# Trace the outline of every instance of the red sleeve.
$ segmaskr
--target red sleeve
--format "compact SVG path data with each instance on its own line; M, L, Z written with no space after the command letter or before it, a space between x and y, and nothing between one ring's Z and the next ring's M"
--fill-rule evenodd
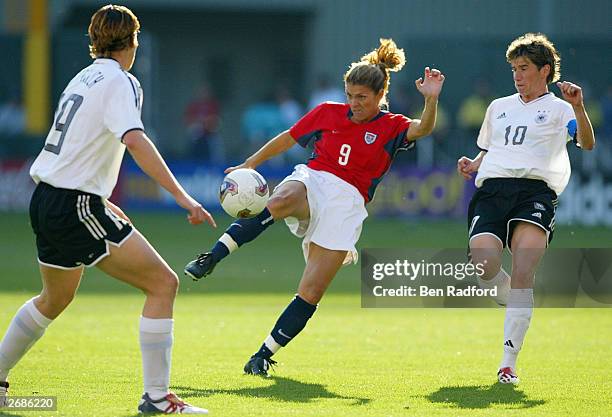
M402 132L406 133L410 125L412 120L405 116L400 114L394 114L393 117L396 122L396 130L397 134L401 133Z
M321 103L310 111L299 120L290 128L289 132L292 138L302 147L307 147L309 143L319 135L322 130L322 123L327 103Z
M399 151L412 149L416 145L416 141L408 141L406 137L408 129L410 125L412 120L405 116L400 114L394 114L390 117L392 117L394 128L392 135L391 155Z

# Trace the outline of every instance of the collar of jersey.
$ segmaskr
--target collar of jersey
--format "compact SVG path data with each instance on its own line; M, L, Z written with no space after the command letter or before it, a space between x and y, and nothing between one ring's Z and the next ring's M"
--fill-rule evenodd
M119 62L112 58L96 58L94 61L95 64L104 64L108 65L110 64L114 64L119 68L121 68Z
M376 116L365 123L363 124L366 124L374 121L378 119L388 113L388 112L381 110ZM353 114L349 106L347 114L347 118L352 122L351 118Z
M554 94L550 91L543 94L537 98L527 103L523 101L520 95L520 93L517 93L518 98L521 104L526 105L531 105L531 104L544 99L550 95L554 96Z

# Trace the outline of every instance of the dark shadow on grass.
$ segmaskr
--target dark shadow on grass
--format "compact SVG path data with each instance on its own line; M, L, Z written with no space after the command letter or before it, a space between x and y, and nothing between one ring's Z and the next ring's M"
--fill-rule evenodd
M24 415L23 414L9 413L5 411L1 410L0 411L0 417L24 417Z
M529 399L525 393L517 389L514 385L496 383L490 386L465 386L443 387L426 397L430 402L446 404L462 408L469 408L473 409L482 408L488 408L494 405L513 405L508 408L530 408L544 404L545 400L537 400Z
M328 391L324 384L307 383L288 378L274 376L265 380L271 380L273 384L263 387L253 387L234 389L204 389L181 386L172 387L180 397L207 397L218 394L225 394L234 395L252 398L265 398L276 401L285 402L308 403L314 400L324 398L346 400L352 400L354 405L365 405L372 401L368 398L348 397L340 395ZM251 376L245 376L245 378L254 378Z

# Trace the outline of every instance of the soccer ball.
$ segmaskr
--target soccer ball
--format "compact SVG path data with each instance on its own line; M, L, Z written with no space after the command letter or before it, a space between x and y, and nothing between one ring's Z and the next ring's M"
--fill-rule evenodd
M228 173L221 184L219 192L219 198L222 208L231 216L237 218L248 218L256 216L263 211L269 198L269 189L266 181L263 176L253 169L241 168Z

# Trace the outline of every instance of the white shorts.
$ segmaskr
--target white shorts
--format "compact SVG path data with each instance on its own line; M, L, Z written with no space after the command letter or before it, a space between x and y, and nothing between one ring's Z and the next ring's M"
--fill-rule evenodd
M307 262L310 241L329 250L344 250L348 252L343 264L356 263L358 259L358 255L355 245L360 237L363 221L368 217L363 198L356 188L331 173L314 170L305 165L301 164L294 167L294 172L283 180L276 188L289 181L298 181L304 184L306 188L310 212L310 219L300 221L293 217L289 217L284 220L292 233L298 237L303 238L302 245L304 257Z

